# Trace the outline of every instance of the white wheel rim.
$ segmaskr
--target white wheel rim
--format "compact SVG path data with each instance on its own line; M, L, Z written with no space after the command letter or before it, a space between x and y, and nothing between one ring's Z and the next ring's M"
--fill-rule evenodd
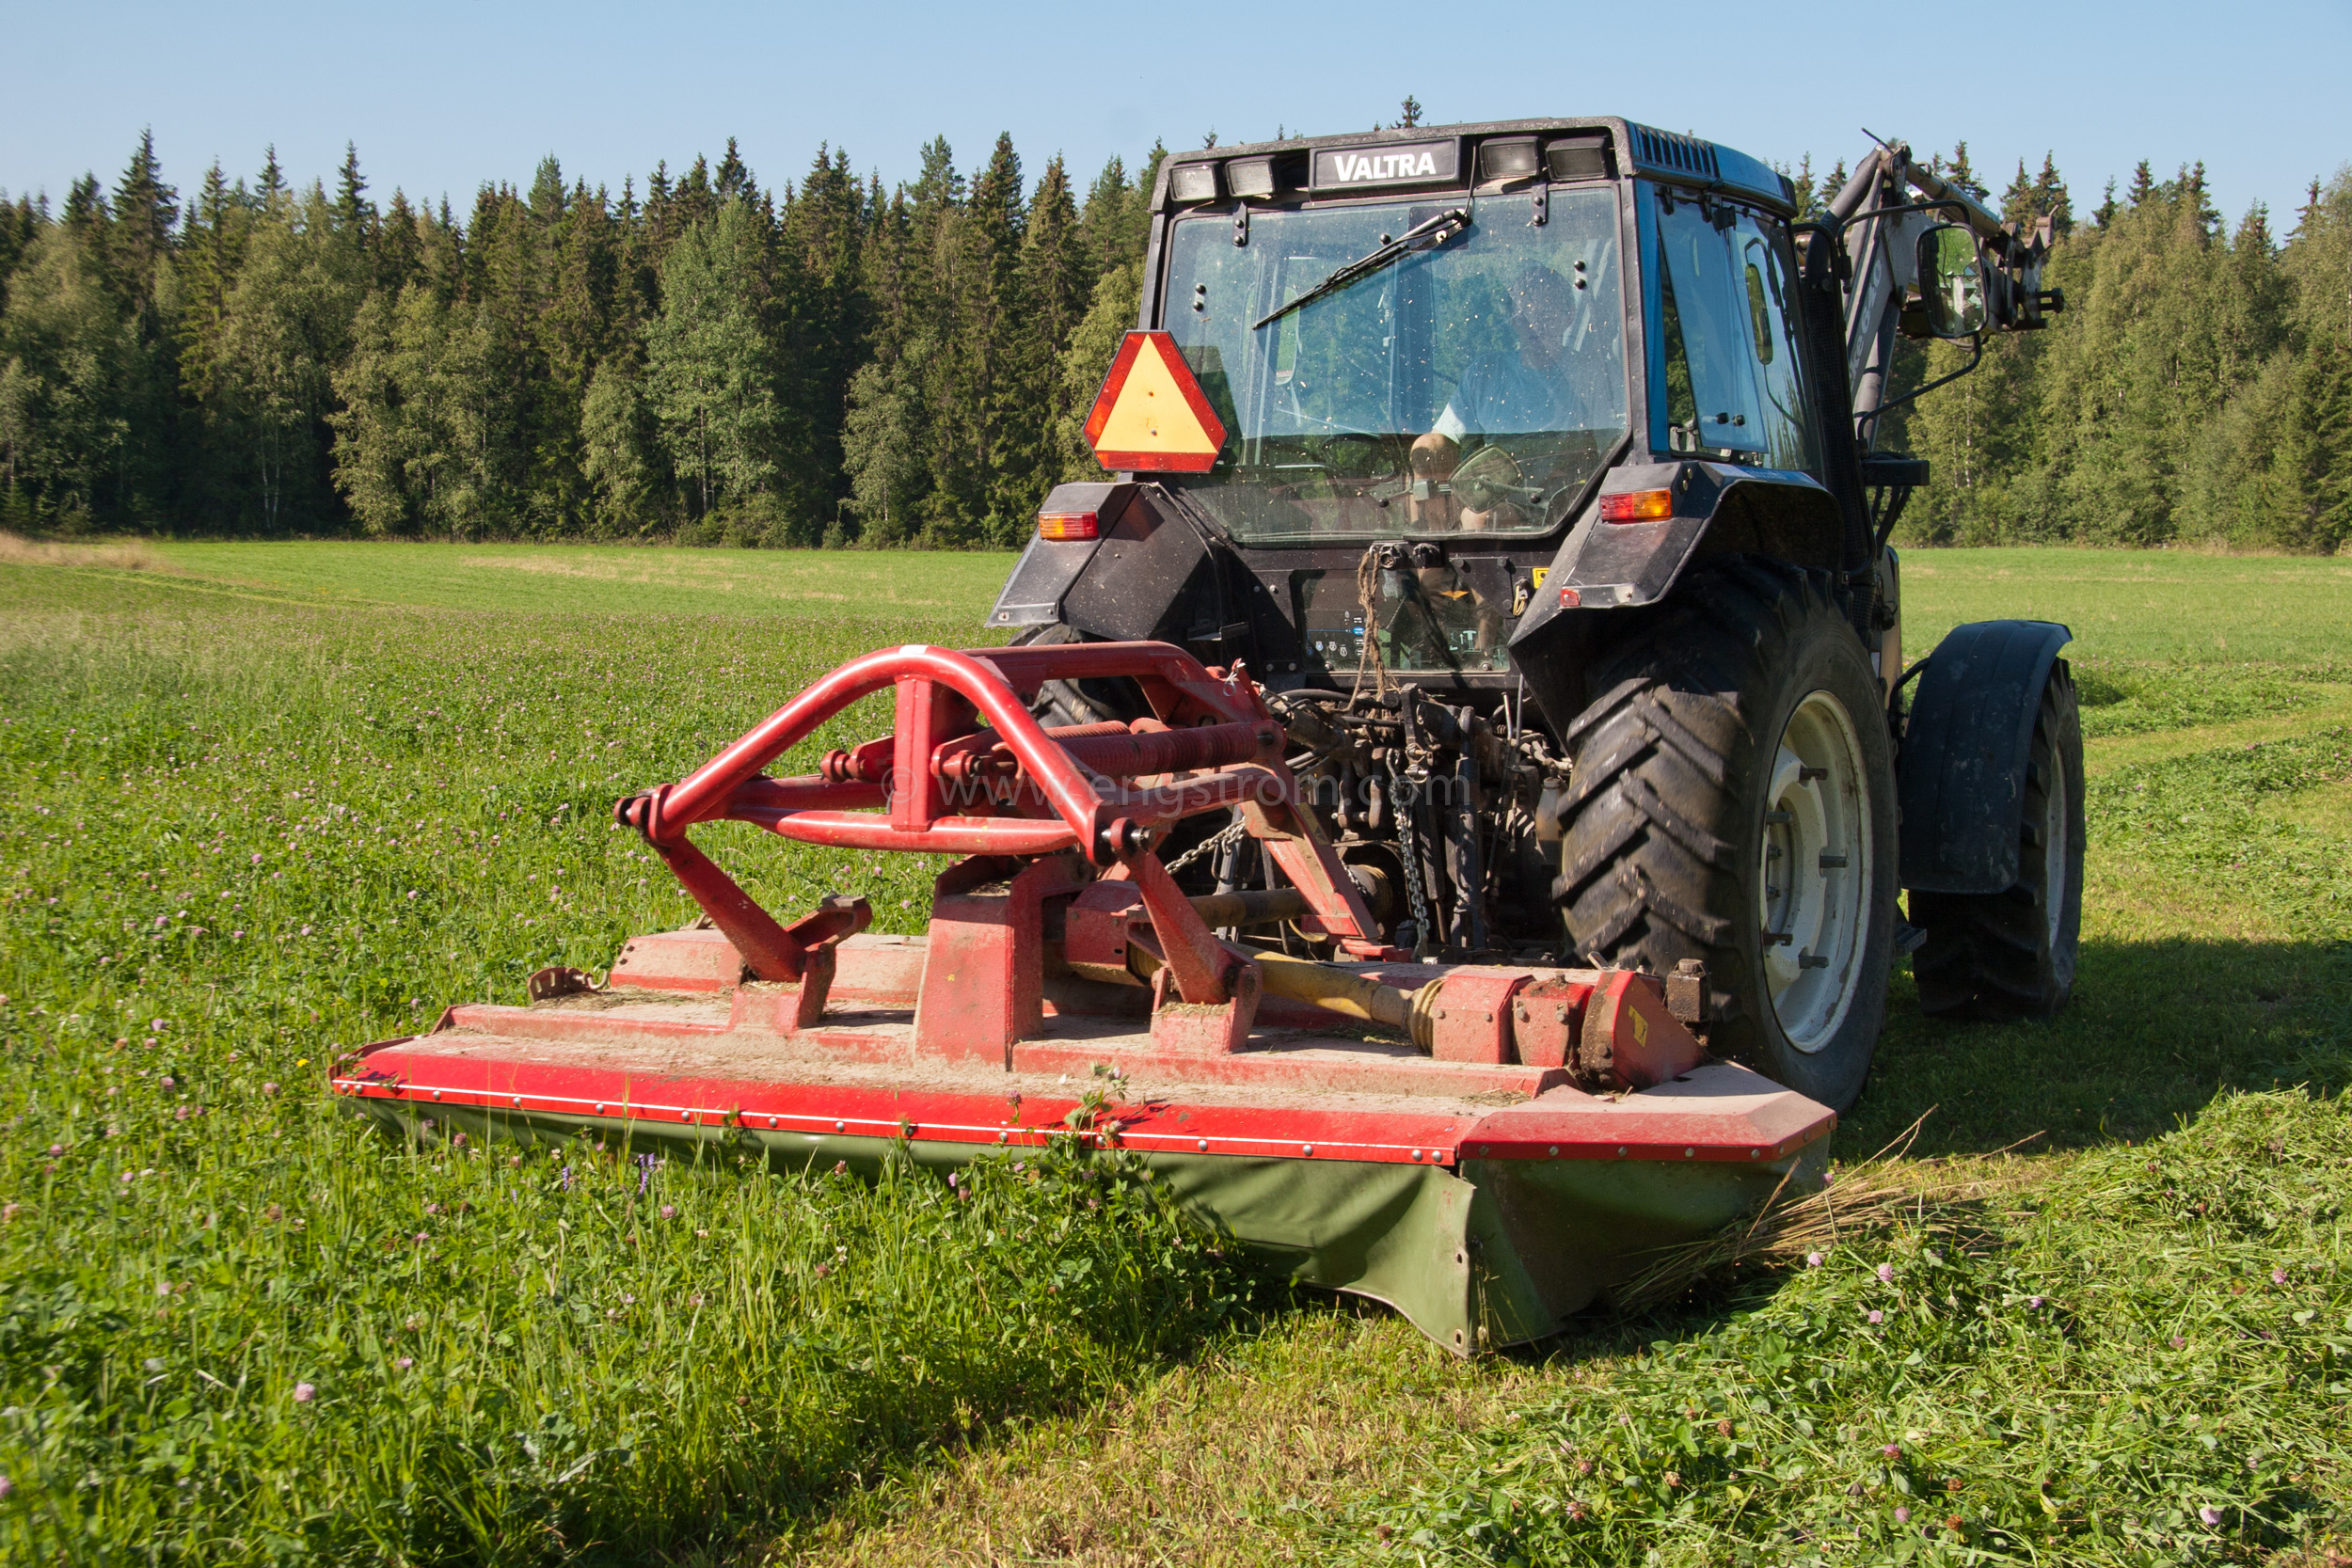
M1764 972L1777 1022L1790 1045L1803 1053L1818 1053L1836 1036L1859 988L1867 935L1867 921L1872 877L1871 803L1856 730L1842 704L1825 689L1805 696L1789 717L1776 750L1764 806L1765 817L1757 888Z
M2048 952L2057 953L2061 943L2068 888L2068 834L2072 817L2068 808L2070 786L2064 772L2064 759L2053 746L2045 797L2042 833L2044 868L2043 892Z

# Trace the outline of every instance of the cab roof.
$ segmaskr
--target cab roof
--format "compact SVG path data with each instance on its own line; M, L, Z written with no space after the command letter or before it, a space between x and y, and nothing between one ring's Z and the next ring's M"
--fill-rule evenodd
M1788 216L1796 216L1794 189L1787 178L1754 157L1719 144L1613 117L1528 119L1418 127L1191 150L1168 154L1152 195L1153 210L1237 197L1266 198L1449 187L1547 172L1553 180L1606 178L1627 173L1698 189L1725 191L1755 200Z

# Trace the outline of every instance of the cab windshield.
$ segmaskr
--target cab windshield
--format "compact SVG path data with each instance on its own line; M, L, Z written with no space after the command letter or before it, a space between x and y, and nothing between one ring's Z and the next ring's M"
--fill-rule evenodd
M1180 218L1170 230L1166 325L1231 433L1213 471L1188 483L1192 492L1235 537L1255 543L1544 532L1607 458L1628 428L1615 192L1599 187L1550 192L1544 224L1524 194L1469 200L1460 194L1374 205L1251 213L1245 231L1226 214ZM1470 214L1469 225L1438 224L1442 239L1259 326L1340 269L1458 208Z

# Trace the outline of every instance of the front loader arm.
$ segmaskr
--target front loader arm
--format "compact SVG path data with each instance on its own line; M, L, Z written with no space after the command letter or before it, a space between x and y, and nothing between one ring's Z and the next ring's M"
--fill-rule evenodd
M1984 268L1986 332L2042 329L2048 315L2063 309L2062 295L2042 288L2041 275L2053 235L2046 217L2028 230L2000 218L1975 197L1913 159L1908 145L1899 141L1874 147L1829 205L1830 219L1841 234L1851 275L1846 293L1846 362L1858 436L1866 451L1871 447L1879 414L1917 392L1890 400L1887 384L1899 334L1918 284L1916 240L1938 222L1964 227L1976 236Z

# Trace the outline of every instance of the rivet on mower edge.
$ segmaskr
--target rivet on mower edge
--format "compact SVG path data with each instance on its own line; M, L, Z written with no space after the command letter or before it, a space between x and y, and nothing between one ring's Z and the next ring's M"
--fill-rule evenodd
M1302 1145L1302 1155L1307 1156L1312 1156L1314 1152L1314 1146L1311 1144Z
M1626 1147L1620 1146L1616 1150L1617 1156L1621 1158L1626 1156L1627 1152Z
M442 1092L438 1089L432 1090L432 1100L438 1101L442 1097Z
M835 1125L835 1129L836 1132L846 1132L846 1121L836 1120Z
M1207 1139L1201 1139L1198 1141L1197 1148L1200 1152L1206 1152L1209 1148L1209 1144Z
M1009 1133L1001 1131L998 1134L998 1142L1003 1145L1009 1141Z
M606 1113L607 1107L606 1102L596 1102L594 1109L596 1114L600 1116Z
M693 1115L692 1110L681 1110L681 1122L692 1121Z
M1558 1158L1560 1151L1558 1146L1549 1146L1548 1151L1549 1157Z
M512 1103L515 1108L521 1108L523 1101L520 1096L512 1097Z
M1684 1157L1687 1159L1694 1157L1694 1149L1691 1148L1686 1148L1684 1151Z
M781 1120L780 1117L774 1116L771 1116L769 1119L770 1125L772 1130L780 1127Z

